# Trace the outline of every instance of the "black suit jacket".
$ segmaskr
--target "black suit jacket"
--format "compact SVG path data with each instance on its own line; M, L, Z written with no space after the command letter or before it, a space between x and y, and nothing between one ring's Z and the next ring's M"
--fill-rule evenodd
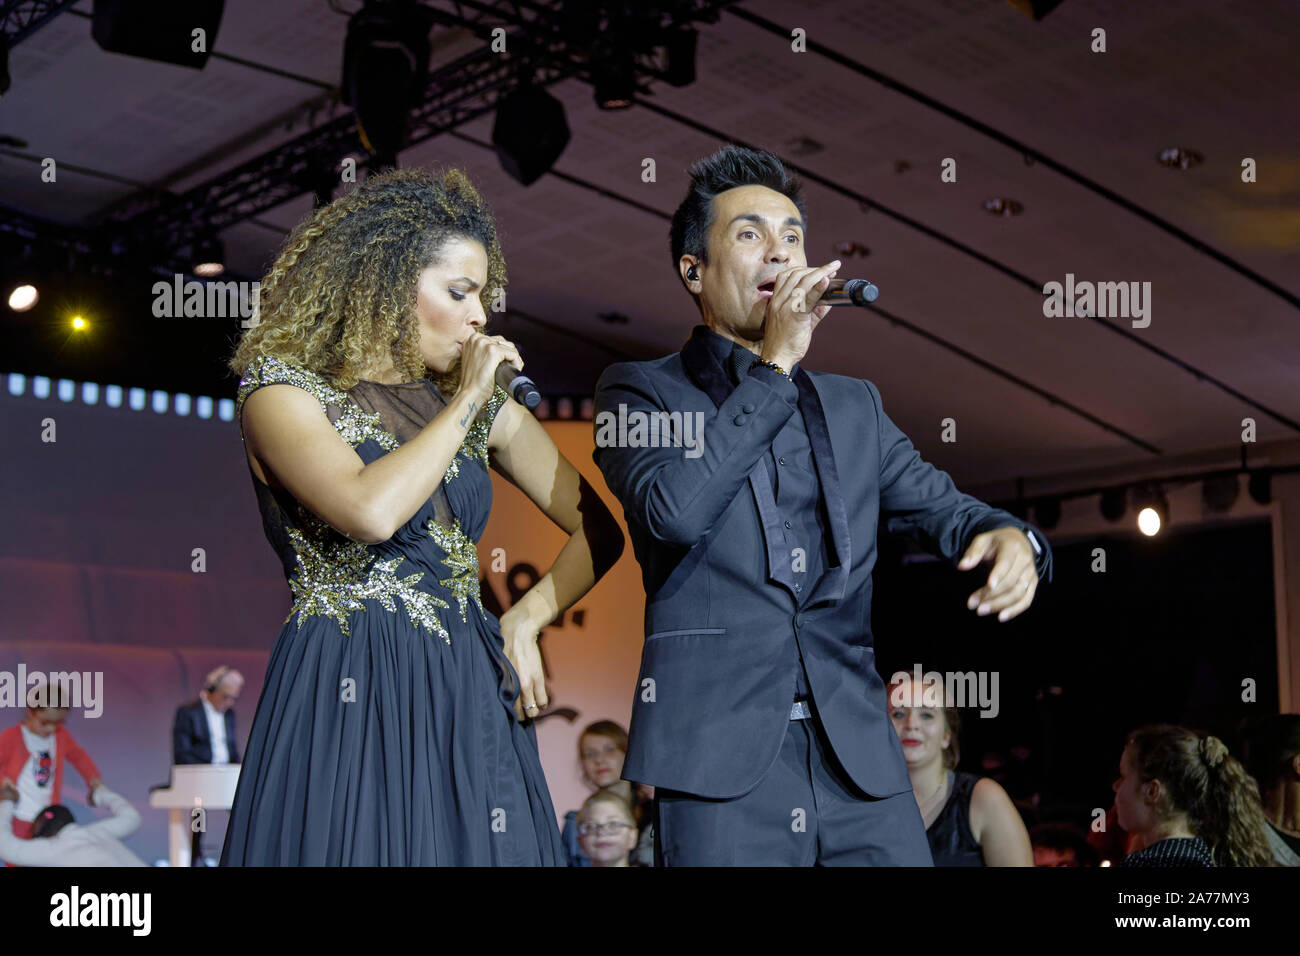
M1010 525L1029 531L1033 527L958 491L948 475L927 463L884 412L877 388L865 380L798 369L793 380L760 366L734 387L722 364L731 346L699 325L681 352L655 361L615 364L602 374L595 397L596 463L623 507L646 591L645 640L623 777L707 797L733 797L751 790L777 758L787 728L798 641L819 717L837 757L859 788L881 797L911 789L900 745L888 716L886 688L875 667L870 608L878 528L910 535L955 565L976 533ZM763 455L792 414L803 414L826 509L828 566L807 597L797 601L791 554L778 548L780 519ZM703 414L702 454L690 458L681 447L618 447L602 429L619 416L622 412ZM1039 576L1050 575L1051 553L1040 531Z
M205 711L201 698L177 709L173 729L173 764L212 763L212 745ZM233 709L224 713L228 749L231 763L240 763L235 733L235 719Z

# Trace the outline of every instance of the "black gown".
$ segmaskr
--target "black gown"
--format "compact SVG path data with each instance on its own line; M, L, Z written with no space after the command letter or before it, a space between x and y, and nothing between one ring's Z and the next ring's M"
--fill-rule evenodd
M481 604L475 543L486 526L492 498L486 443L491 424L507 395L498 387L465 438L436 494L388 540L376 546L353 542L288 495L253 477L264 528L285 569L294 602L271 652L263 691L253 721L221 859L222 865L564 865L560 834L539 758L535 730L516 721L512 707L520 682L504 651L498 619ZM239 387L237 408L260 386L289 383L317 398L336 430L367 465L414 436L446 403L429 380L390 386L366 381L346 392L336 390L323 376L269 357L252 364Z

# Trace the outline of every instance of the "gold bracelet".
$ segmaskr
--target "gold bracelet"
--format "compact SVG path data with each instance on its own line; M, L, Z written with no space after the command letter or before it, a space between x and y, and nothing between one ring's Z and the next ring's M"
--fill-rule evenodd
M776 363L771 361L766 361L759 359L756 364L773 369L788 379L792 379L790 372L789 372Z

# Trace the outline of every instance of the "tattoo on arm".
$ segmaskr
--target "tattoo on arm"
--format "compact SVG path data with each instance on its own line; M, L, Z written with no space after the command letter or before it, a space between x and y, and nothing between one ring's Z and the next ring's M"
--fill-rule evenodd
M478 407L476 402L471 401L465 415L462 418L458 423L462 427L466 427L471 418L473 417Z

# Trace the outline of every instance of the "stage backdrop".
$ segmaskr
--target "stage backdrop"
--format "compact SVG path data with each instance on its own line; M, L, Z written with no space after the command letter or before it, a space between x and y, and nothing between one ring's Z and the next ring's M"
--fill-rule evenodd
M241 752L260 694L269 650L289 607L290 594L278 562L263 534L237 427L215 414L200 419L197 402L177 405L176 396L154 393L109 408L106 392L0 375L0 440L7 449L0 484L0 672L78 670L103 674L102 714L94 718L74 709L67 728L98 764L107 785L126 796L143 815L142 828L126 843L149 863L166 856L165 814L148 807L148 787L168 781L171 725L176 706L196 697L203 674L219 663L235 664L249 680L235 713ZM560 622L544 631L542 645L555 714L538 722L540 748L558 815L578 806L587 793L577 763L577 735L585 724L601 718L628 720L641 647L644 598L630 544L616 568ZM520 491L494 475L496 503L480 549L485 604L502 611L548 567L565 537ZM623 520L593 464L591 423L547 422L559 447ZM68 770L64 798L80 819L92 818L78 774ZM207 851L216 854L223 836L226 813L213 813ZM21 721L22 710L0 704L0 729ZM505 570L493 572L494 554L503 559Z
M583 726L606 717L627 726L638 672L643 636L644 594L630 541L626 541L623 556L609 574L556 625L545 629L540 642L551 695L551 711L538 722L538 738L544 766L558 814L577 808L591 789L583 784L577 758L577 740ZM489 587L502 608L509 607L550 565L567 538L524 494L494 473L494 505L479 551L486 602ZM590 422L550 422L546 428L560 450L598 491L626 533L622 509L607 488L592 460L593 432ZM507 571L492 571L494 559L500 568L502 557Z

